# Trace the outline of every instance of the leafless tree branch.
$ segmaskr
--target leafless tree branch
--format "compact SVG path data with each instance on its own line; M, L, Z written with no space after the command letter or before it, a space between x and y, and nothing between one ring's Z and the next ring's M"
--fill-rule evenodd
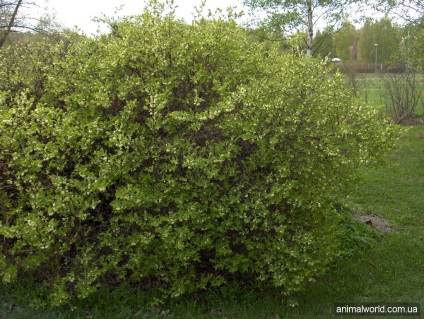
M15 7L11 16L8 24L3 32L1 32L0 43L0 49L2 48L5 42L13 27L18 13L21 5L22 5L23 0L18 0L18 1L15 6Z

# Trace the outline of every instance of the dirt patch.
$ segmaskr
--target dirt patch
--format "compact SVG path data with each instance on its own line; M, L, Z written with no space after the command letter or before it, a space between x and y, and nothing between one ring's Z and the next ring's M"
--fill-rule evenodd
M411 126L420 125L424 124L424 117L413 117L409 116L411 117L407 117L401 120L399 124L401 124L407 126Z
M388 221L385 220L375 215L362 215L358 213L354 216L366 224L367 226L378 229L382 231L391 232L389 231L394 231L389 225Z

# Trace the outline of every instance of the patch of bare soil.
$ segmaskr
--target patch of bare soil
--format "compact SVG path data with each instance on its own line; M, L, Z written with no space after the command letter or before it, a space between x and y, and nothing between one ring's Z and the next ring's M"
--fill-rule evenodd
M378 229L382 231L390 232L391 231L395 231L389 225L388 221L385 220L375 215L362 215L358 213L354 216L357 218L367 225L367 226Z
M411 117L407 117L401 120L399 124L401 124L407 126L421 125L424 124L424 117L413 117L409 116Z

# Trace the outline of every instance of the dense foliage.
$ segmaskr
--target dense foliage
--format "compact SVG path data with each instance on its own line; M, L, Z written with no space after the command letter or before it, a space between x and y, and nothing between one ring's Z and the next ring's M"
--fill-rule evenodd
M71 294L84 298L102 285L114 287L125 281L172 296L220 285L233 279L250 280L280 288L285 295L295 292L323 271L341 252L338 236L338 213L333 204L355 177L355 168L378 160L393 140L394 130L387 122L377 119L377 110L351 99L342 76L329 74L324 63L303 57L285 56L251 43L243 30L231 21L205 21L187 25L152 10L138 17L128 18L115 25L113 33L96 39L81 39L64 51L64 44L50 46L51 61L41 69L43 82L40 90L34 88L35 82L14 77L31 77L27 72L15 72L12 78L0 77L0 158L1 180L0 269L3 281L12 282L20 272L30 272L52 289L52 303L65 303ZM2 75L12 53L4 50L0 59ZM29 55L36 65L43 55ZM8 83L20 83L8 89Z

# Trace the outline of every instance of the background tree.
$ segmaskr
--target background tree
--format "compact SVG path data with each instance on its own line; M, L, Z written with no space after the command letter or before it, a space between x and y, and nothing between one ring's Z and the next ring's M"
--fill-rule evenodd
M267 49L276 48L282 52L290 52L291 47L290 42L281 30L276 30L271 29L264 25L252 28L247 28L247 32L249 36L250 41L259 43Z
M334 28L332 26L328 26L322 31L318 30L315 37L314 38L313 42L314 42L313 50L315 55L323 57L336 57L336 54L333 41Z
M375 61L375 44L378 44L378 62L384 64L388 64L399 50L402 39L401 38L401 29L393 24L391 19L388 16L375 22L369 19L365 21L363 27L359 30L358 51L358 60L367 63L371 63Z
M408 23L413 23L415 24L420 21L424 15L424 2L421 0L392 0L388 1L386 0L382 3L386 6L386 11L393 16L395 16Z
M358 33L354 25L350 22L346 20L343 23L342 27L335 33L333 37L333 41L337 56L344 61L351 60L356 60L357 56Z
M375 56L375 46L374 25L372 19L367 19L364 23L362 27L359 31L358 48L358 61L366 63L371 63Z
M0 48L3 46L8 36L12 30L19 22L18 14L24 0L13 1L9 2L4 0L0 0L0 11L1 9L0 16Z
M330 23L335 24L339 21L343 21L342 17L349 11L350 5L359 0L326 1L312 0L244 0L245 5L255 10L261 9L268 15L264 22L274 28L281 28L286 31L301 30L307 29L307 56L313 56L313 45L314 29L319 20L323 19Z
M40 4L36 2L27 0L0 0L0 49L4 46L12 33L30 31L37 32L50 33L56 31L59 27L55 21L53 16L50 15L45 12L39 16L31 16L31 17L24 13L30 9L41 8Z
M378 43L378 61L381 63L386 64L390 62L395 54L399 49L399 46L401 42L400 29L393 24L391 19L387 16L375 22L374 31L375 43Z
M413 24L408 26L405 29L402 39L401 52L403 59L408 67L424 68L424 24L421 20L420 23Z
M410 66L422 68L424 63L424 2L421 0L391 0L393 1L381 0L385 6L385 9L388 14L395 17L406 25L401 43L403 57L401 58Z

